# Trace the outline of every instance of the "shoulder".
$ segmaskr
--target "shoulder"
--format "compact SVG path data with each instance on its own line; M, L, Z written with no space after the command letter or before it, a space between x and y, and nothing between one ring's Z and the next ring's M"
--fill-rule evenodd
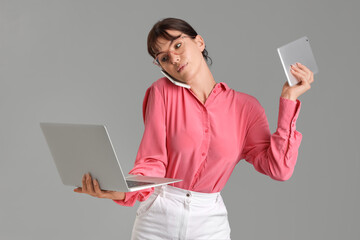
M145 121L147 109L150 108L154 109L161 108L161 106L164 106L164 102L166 89L170 89L171 85L169 85L167 80L165 77L159 79L151 84L147 89L144 97L142 106L143 114L143 120Z
M249 125L248 126L252 125L253 123L259 119L263 119L265 116L265 111L264 109L257 98L249 94L231 89L229 92L234 100L233 102L233 106L237 113L240 118L246 120L246 121Z
M226 98L230 101L232 106L238 114L239 116L244 117L250 120L258 117L264 115L265 111L264 109L257 98L252 95L229 88L228 87L228 91L226 91L228 95Z
M164 100L168 94L175 91L179 91L179 87L178 87L173 84L165 77L164 77L157 80L150 85L147 89L144 96L143 105L146 106L149 99L153 99L155 101L164 101Z
M163 97L164 95L164 90L168 88L169 88L168 84L165 77L163 78L161 78L151 84L147 89L145 93L144 99L144 103L142 104L146 104L150 95L156 98Z
M244 106L249 109L256 108L262 108L260 103L257 98L249 94L243 92L237 91L233 89L229 88L229 94L231 94L237 105Z
M173 91L180 88L176 86L169 81L166 77L162 77L154 82L152 84L148 89L153 89L163 95L168 92L171 91Z

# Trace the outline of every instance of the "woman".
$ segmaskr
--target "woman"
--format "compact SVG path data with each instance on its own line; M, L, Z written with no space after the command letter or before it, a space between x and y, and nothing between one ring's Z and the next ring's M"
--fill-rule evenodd
M101 190L97 181L88 174L83 176L83 187L73 190L80 193L86 193L99 198L108 198L123 206L133 206L137 199L140 203L133 230L132 239L230 239L230 229L227 216L227 211L220 194L237 163L242 159L252 164L257 171L279 181L284 181L290 178L294 169L302 136L294 127L300 110L301 103L297 98L309 89L313 79L313 73L300 63L291 67L292 74L300 81L298 85L291 87L285 82L280 99L277 131L271 135L265 113L259 102L252 96L232 90L223 82L217 83L210 71L207 62L211 60L207 54L204 41L189 24L182 20L173 18L167 18L155 24L148 35L148 52L154 58L154 62L175 79L190 86L190 89L175 85L165 78L159 79L147 89L143 104L143 115L145 126L144 134L139 148L134 167L129 173L134 174L182 179L182 182L136 192L126 193Z

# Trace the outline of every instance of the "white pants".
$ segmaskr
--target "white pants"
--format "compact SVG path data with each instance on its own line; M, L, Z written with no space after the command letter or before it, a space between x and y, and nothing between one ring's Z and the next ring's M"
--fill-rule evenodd
M169 240L176 239L183 240L214 239L219 240L226 239L230 239L230 228L227 215L227 211L220 193L203 193L185 190L167 185L156 187L154 193L145 201L141 202L136 214L136 217L132 233L132 240L153 240L162 239Z

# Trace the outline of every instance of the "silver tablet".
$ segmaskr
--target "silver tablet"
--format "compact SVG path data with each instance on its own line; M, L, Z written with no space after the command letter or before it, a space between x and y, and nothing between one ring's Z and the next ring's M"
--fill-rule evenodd
M291 74L290 69L291 65L298 62L304 65L311 70L314 74L318 73L318 69L313 53L311 49L310 44L308 37L305 36L301 38L285 45L281 47L277 48L278 53L280 57L288 82L290 86L296 85L298 82L295 77Z

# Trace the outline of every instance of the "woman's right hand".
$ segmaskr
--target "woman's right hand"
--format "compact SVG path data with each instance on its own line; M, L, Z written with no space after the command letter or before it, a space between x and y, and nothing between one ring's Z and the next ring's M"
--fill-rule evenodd
M114 200L124 200L125 198L125 193L123 192L112 191L104 190L100 189L99 183L96 179L92 179L91 175L88 173L84 175L82 179L82 189L81 187L74 189L74 192L88 194L94 197L111 199Z

